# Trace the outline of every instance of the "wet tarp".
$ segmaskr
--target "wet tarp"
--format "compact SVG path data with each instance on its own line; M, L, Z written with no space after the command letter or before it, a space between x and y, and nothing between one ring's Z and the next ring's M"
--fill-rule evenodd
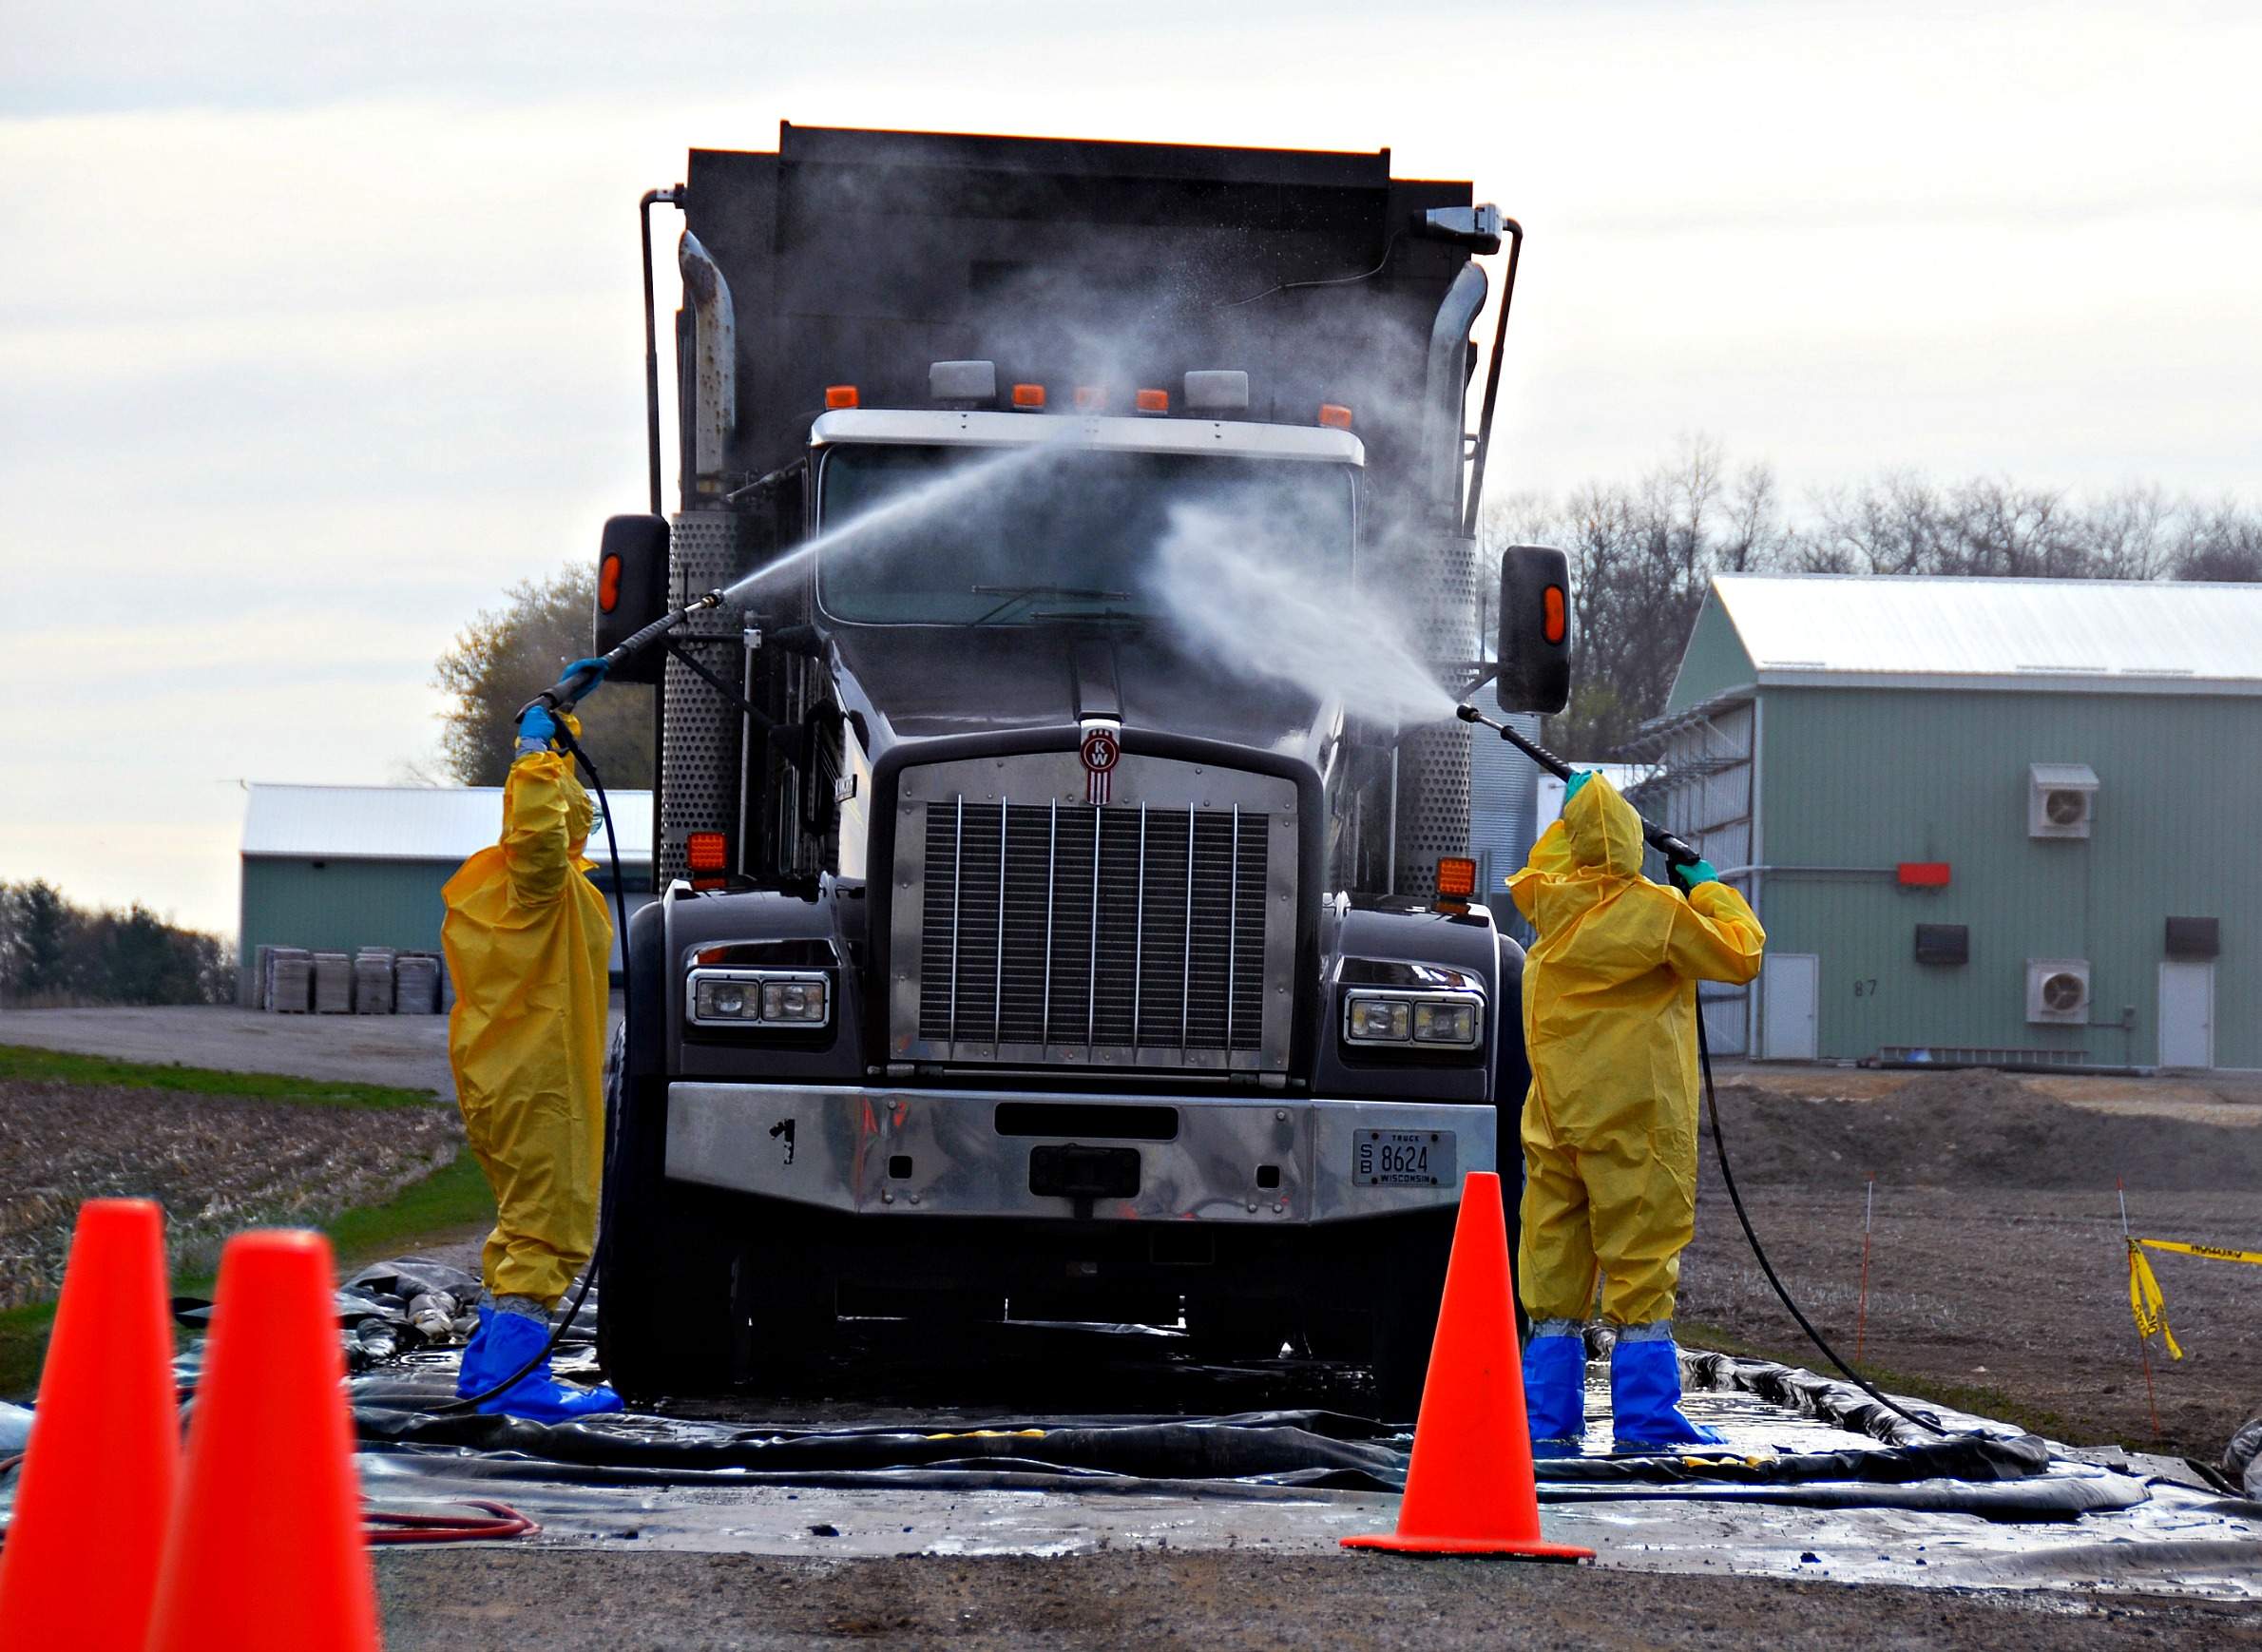
M457 1340L477 1283L462 1271L414 1258L364 1271L338 1291L367 1490L388 1508L441 1508L479 1497L504 1497L544 1522L544 1543L632 1545L714 1551L850 1554L1068 1553L1140 1543L1332 1548L1337 1536L1392 1524L1411 1435L1360 1413L1371 1392L1355 1370L1285 1358L1217 1367L1192 1358L1185 1338L1142 1328L1006 1324L939 1337L932 1327L862 1323L831 1361L782 1392L744 1393L551 1427L434 1410L453 1394ZM2117 1588L2262 1599L2262 1505L2228 1496L2167 1460L2070 1450L1996 1421L1914 1405L1948 1431L1944 1438L1896 1416L1850 1385L1765 1362L1697 1354L1688 1360L1689 1413L1726 1434L1728 1446L1682 1453L1610 1454L1606 1368L1589 1368L1587 1449L1536 1465L1549 1535L1596 1546L1606 1565L1968 1586ZM585 1309L558 1361L561 1374L589 1373L593 1317Z

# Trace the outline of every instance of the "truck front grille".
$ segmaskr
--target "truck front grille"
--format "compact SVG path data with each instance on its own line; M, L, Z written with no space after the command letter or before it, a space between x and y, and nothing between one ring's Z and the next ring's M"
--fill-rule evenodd
M919 1035L928 1042L1254 1052L1261 1044L1271 819L1243 810L972 802L959 797L926 804L926 874L920 942Z
M891 1060L931 1064L1283 1073L1289 1066L1294 1018L1302 794L1292 778L1129 751L1120 755L1109 803L1089 802L1089 778L1074 748L953 759L901 769L881 806L891 819L886 929L887 1037Z

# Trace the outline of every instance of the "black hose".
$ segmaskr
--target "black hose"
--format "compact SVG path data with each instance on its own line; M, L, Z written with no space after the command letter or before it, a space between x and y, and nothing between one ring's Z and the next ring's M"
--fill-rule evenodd
M1883 1393L1842 1358L1806 1316L1776 1274L1751 1221L1735 1179L1725 1146L1700 993L1696 1008L1697 1044L1715 1149L1724 1183L1749 1246L1772 1288L1809 1339L1843 1374L1881 1406L1935 1434L1946 1437L1950 1432L1936 1422L1914 1413Z
M438 1413L474 1409L515 1387L551 1358L577 1316L599 1274L597 1239L602 1236L611 1198L615 1137L609 1107L601 1176L599 1233L592 1236L591 1252L580 1286L541 1350L511 1376L479 1393L429 1408ZM611 871L616 927L625 965L627 954L627 925L618 841L604 783L596 766L561 721L554 736L560 745L586 770L596 793L604 827ZM633 1005L633 970L623 969L623 1033L628 1029Z

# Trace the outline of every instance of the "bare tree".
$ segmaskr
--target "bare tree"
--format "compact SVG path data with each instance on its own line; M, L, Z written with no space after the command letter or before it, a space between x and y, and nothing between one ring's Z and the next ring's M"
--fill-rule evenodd
M1546 731L1557 748L1595 759L1607 754L1661 709L1714 573L1778 570L1875 576L1930 575L2047 578L2262 580L2262 513L2232 500L2208 508L2136 484L2083 503L2063 493L1985 475L1944 486L1912 471L1886 471L1866 484L1816 496L1803 524L1788 525L1774 477L1763 464L1731 474L1719 443L1702 436L1685 439L1673 460L1630 482L1590 482L1559 502L1524 494L1486 512L1483 538L1492 551L1512 543L1552 543L1567 550L1573 568L1573 692L1570 705Z
M525 580L509 588L502 608L481 611L435 663L435 683L450 700L442 717L440 766L448 782L462 785L501 785L511 763L516 713L534 696L558 681L566 664L588 653L595 576L591 566L575 561L546 580ZM582 741L609 787L649 787L655 769L651 689L639 685L608 684L581 704Z

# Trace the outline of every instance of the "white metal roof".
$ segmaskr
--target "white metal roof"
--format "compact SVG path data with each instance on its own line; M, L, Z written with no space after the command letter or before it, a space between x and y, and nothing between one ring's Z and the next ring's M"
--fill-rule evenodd
M243 856L458 862L500 837L503 795L501 788L435 788L251 783L248 788L241 850ZM609 793L623 863L651 863L652 793L614 790ZM593 824L587 855L602 864L607 856L602 815Z
M1721 574L1712 587L1764 684L2052 689L2095 692L2187 692L2262 694L2262 585L1941 577Z
M827 412L814 422L810 439L813 447L843 442L1004 447L1055 442L1098 450L1184 454L1213 452L1229 455L1364 465L1364 445L1356 436L1339 429L1187 417L1149 417L939 410L856 409Z

